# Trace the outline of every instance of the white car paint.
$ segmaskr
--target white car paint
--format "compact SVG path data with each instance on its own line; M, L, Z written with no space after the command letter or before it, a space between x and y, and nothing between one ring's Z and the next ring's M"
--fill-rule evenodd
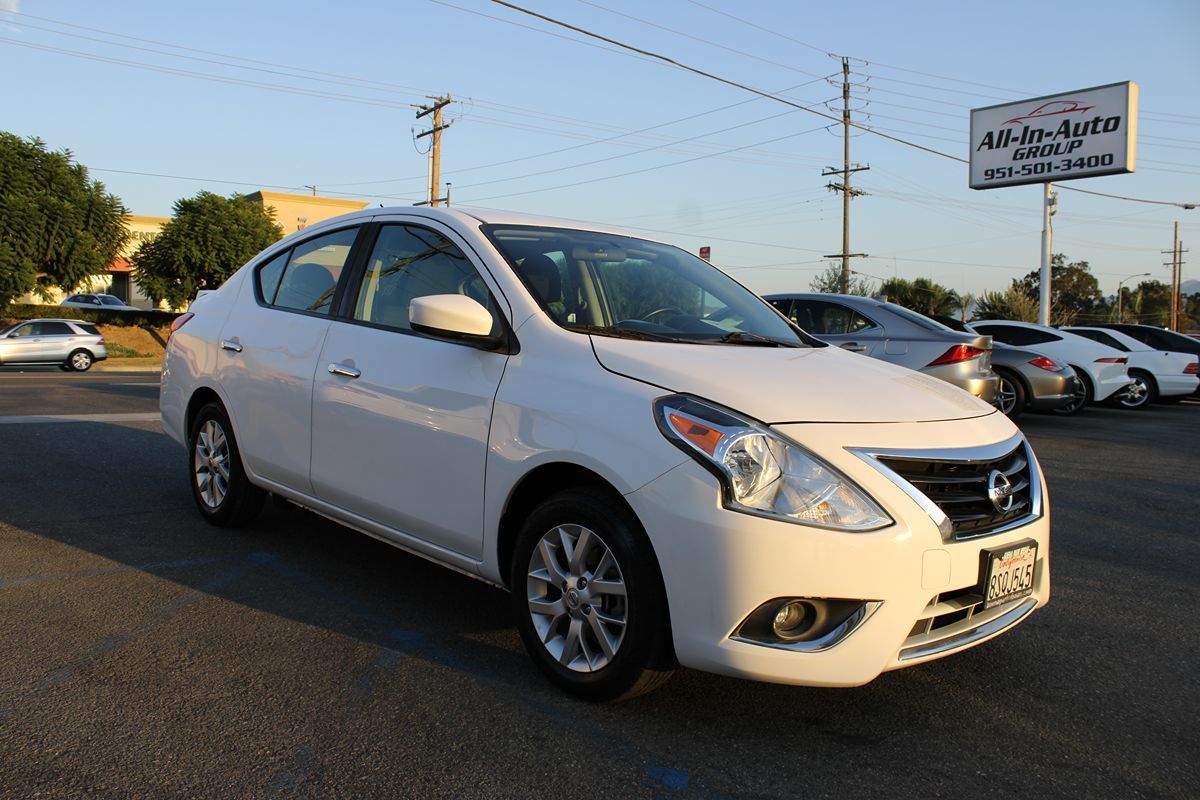
M1130 382L1125 353L1074 334L1061 330L1029 323L1009 320L976 320L966 326L971 330L992 335L995 340L1029 348L1070 366L1079 374L1085 375L1090 381L1094 402L1101 402L1126 388ZM1036 343L1026 344L1009 340L1005 331L1018 336L1023 331L1034 332L1042 336Z
M1105 337L1116 343L1128 359L1128 368L1143 370L1153 376L1159 396L1176 396L1189 395L1196 391L1200 378L1195 374L1188 374L1184 371L1197 360L1194 354L1157 350L1117 330L1084 326L1063 327L1064 331L1086 331L1100 338L1103 344Z
M622 496L641 522L663 572L676 656L684 666L781 683L844 686L863 684L885 671L960 651L1006 631L1049 600L1049 510L1042 473L1019 431L995 409L938 380L837 350L683 344L610 338L565 330L546 313L481 228L482 221L614 232L610 229L499 212L407 208L366 210L309 227L304 237L371 220L424 225L452 239L479 273L520 345L513 355L266 306L257 302L252 271L298 241L292 236L261 254L193 308L196 316L172 334L165 361L160 399L163 428L171 438L187 446L189 405L200 391L216 393L228 412L250 481L345 525L491 583L504 584L507 567L500 559L500 525L516 487L536 470L588 469ZM657 398L683 392L755 418L835 467L873 499L892 521L880 529L855 534L745 513L723 506L719 480L663 436L652 408ZM1023 448L1030 461L1031 513L996 532L956 540L938 507L871 455L896 449L949 460L997 448ZM736 639L737 624L767 600L783 596L861 599L871 611L834 646L802 652ZM939 595L979 584L981 552L1026 540L1038 543L1032 595L930 632L913 630L952 606ZM359 372L352 380L332 367Z

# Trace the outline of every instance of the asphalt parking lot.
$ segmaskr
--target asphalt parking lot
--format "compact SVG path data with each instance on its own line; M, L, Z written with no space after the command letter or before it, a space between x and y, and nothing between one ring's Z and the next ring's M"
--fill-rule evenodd
M886 674L866 687L838 691L757 684L683 670L659 692L621 705L588 705L561 694L544 681L523 652L503 593L286 505L271 505L253 528L232 533L206 526L192 508L181 451L158 429L156 374L0 370L0 797L606 797L1200 797L1200 687L1195 666L1200 630L1193 613L1200 602L1200 403L1127 412L1094 408L1073 419L1027 415L1020 420L1048 475L1053 513L1053 600L1020 628L988 644L934 663Z

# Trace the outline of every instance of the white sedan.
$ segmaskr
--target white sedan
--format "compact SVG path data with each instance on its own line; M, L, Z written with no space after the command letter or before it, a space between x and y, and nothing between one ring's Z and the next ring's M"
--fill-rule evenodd
M1066 414L1077 413L1089 404L1105 401L1126 390L1132 382L1127 367L1127 353L1076 334L1031 323L1008 320L983 320L970 323L967 327L979 333L991 335L995 341L1019 347L1030 347L1072 367L1078 377L1075 401L1055 411Z
M175 320L167 348L160 401L164 431L186 449L186 477L200 515L216 526L248 525L268 492L461 572L509 589L517 627L533 662L558 686L594 701L648 692L679 665L751 679L822 686L851 686L983 643L1019 624L1050 598L1049 509L1041 469L1024 435L996 408L939 379L827 345L795 327L757 296L703 260L679 248L608 229L493 210L371 208L323 222L274 244ZM706 308L729 307L739 321L725 327L704 321Z
M1192 394L1200 383L1200 378L1197 374L1197 362L1194 354L1157 350L1119 331L1102 328L1073 326L1062 329L1114 348L1127 354L1129 375L1131 380L1128 390L1117 398L1119 405L1128 408L1140 408L1160 398L1180 397Z

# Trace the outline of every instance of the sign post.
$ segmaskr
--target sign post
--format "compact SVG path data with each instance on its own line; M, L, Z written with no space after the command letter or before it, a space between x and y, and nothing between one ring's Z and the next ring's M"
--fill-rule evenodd
M710 246L703 246L699 248L699 257L706 261L710 261L711 250Z
M1052 245L1050 217L1054 214L1055 196L1051 189L1051 182L1134 172L1136 167L1136 144L1138 85L1130 81L971 110L970 117L970 157L969 186L974 189L988 189L1037 183L1043 184L1043 222L1039 314L1039 324L1048 325L1051 293L1050 256Z

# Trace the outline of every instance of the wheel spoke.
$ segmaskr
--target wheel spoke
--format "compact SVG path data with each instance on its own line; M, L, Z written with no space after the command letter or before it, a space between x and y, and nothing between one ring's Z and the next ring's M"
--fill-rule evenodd
M553 601L550 601L540 597L529 597L528 602L529 608L532 613L539 615L551 617L553 621L557 621L562 615L566 613L566 609L561 598Z
M538 544L538 549L543 563L549 575L550 575L560 583L566 580L567 575L559 565L555 556L554 546L549 543L544 537Z
M559 656L559 662L564 666L570 666L571 662L580 654L580 649L582 629L582 620L574 617L569 624L562 650Z
M595 612L587 617L590 628L598 642L606 659L611 659L615 654L615 647L598 615Z
M576 540L572 551L569 555L569 572L572 577L583 575L582 567L586 559L587 554L591 547L592 541L592 532L586 528L583 528Z
M623 581L619 580L593 580L589 585L589 591L593 594L626 597L626 590Z

